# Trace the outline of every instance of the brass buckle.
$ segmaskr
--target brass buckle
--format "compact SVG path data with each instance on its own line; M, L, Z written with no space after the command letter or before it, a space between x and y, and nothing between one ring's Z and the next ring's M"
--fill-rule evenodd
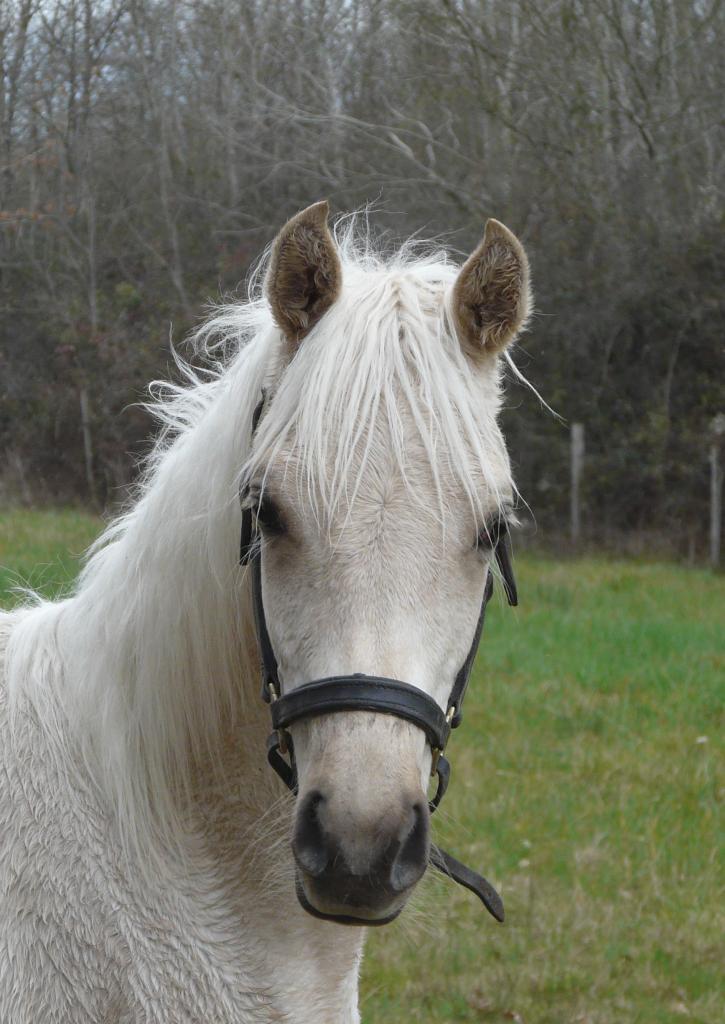
M432 749L431 777L435 775L437 770L439 761L444 749L443 747L437 747ZM451 705L448 709L446 715L446 722L449 726L456 712L456 705Z
M286 755L289 751L289 747L287 741L287 733L283 728L277 730L278 746L279 752ZM273 683L268 682L267 686L270 697L270 703L273 704L278 700L278 695Z

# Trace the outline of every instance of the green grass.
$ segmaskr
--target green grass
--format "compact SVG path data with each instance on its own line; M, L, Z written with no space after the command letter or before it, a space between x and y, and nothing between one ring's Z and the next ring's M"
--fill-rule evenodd
M454 777L437 821L437 836L444 847L485 873L500 888L506 904L507 924L498 927L469 893L438 877L427 878L400 921L370 934L362 982L363 1024L472 1022L542 1024L657 1024L686 1021L719 1024L725 1007L722 816L722 715L725 692L725 578L666 565L590 559L566 562L521 556L517 561L521 606L509 611L498 596L492 604L462 726L449 747ZM10 584L20 577L52 594L76 572L76 556L96 532L99 521L78 512L0 513L0 593L7 604Z
M25 509L0 510L0 607L8 607L22 598L17 589L30 587L49 597L58 596L73 580L78 572L80 556L97 535L102 525L98 518L81 511L69 509L35 510Z

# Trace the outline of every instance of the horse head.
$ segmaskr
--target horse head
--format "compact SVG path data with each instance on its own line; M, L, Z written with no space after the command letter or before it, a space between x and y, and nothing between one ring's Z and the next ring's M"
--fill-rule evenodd
M447 726L461 711L450 703L454 683L473 651L486 596L489 564L512 512L515 490L497 415L500 403L501 355L523 326L530 310L527 258L520 243L501 223L488 221L481 243L459 271L445 259L377 261L365 253L347 261L327 225L327 203L318 203L288 221L273 244L264 287L278 334L243 474L243 502L258 534L258 608L274 668L271 700L296 694L314 701L279 731L277 747L290 748L296 803L292 839L299 901L310 913L344 922L382 924L398 915L430 860L428 781L441 753L424 722L438 711ZM355 681L381 680L387 699L408 701L420 718L356 699ZM311 681L343 682L350 699L332 707L333 685L310 693Z

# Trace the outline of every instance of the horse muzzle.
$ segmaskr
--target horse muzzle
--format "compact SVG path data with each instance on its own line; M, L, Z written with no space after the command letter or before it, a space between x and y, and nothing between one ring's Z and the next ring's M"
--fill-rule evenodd
M299 799L292 845L297 871L297 896L303 908L314 916L349 924L376 925L388 923L400 913L415 885L423 875L429 860L430 848L429 810L425 796L421 792L417 799L404 799L396 810L388 809L379 817L356 820L356 814L335 814L334 801L319 789L313 789Z

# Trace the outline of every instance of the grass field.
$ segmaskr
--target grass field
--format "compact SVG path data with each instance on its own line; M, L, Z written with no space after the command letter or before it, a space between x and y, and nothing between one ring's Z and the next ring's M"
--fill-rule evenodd
M517 559L521 606L512 611L493 600L462 726L449 747L454 777L436 827L441 844L495 881L505 900L508 922L498 927L470 894L437 877L424 881L412 908L395 924L371 934L363 973L362 1002L364 1024L472 1022L542 1024L641 1024L686 1021L719 1024L725 1019L725 911L723 907L722 715L725 692L725 577L665 565L596 560L557 562L531 557ZM98 521L79 512L0 512L0 599L6 605L18 576L50 594L74 576L77 556L98 530Z

